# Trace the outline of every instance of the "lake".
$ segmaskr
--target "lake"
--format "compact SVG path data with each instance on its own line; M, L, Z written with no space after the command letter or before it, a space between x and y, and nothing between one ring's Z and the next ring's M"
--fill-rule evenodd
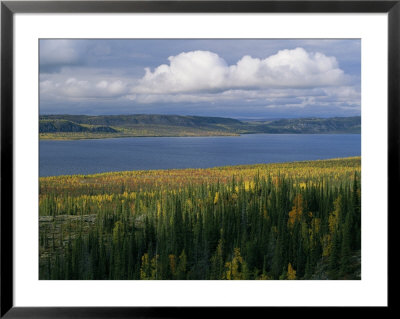
M40 140L40 176L47 176L73 174L88 174L115 171L185 168L202 168L231 165L281 162L326 159L340 157L361 156L361 134L303 134L299 135L291 134L250 134L239 136L207 137L144 137L63 141L49 140Z

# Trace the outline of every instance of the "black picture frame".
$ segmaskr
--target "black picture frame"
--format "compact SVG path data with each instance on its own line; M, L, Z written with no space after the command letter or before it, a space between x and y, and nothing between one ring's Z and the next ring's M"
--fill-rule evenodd
M216 315L228 316L232 313L249 316L249 309L237 308L211 308L171 307L167 308L109 307L102 308L96 307L78 308L74 307L52 308L34 308L14 307L13 300L13 134L13 17L15 13L121 13L132 12L187 13L238 12L254 13L258 12L281 13L388 13L388 114L388 225L393 225L393 215L399 212L398 198L400 150L400 21L400 0L392 1L371 1L367 0L351 1L283 1L273 1L1 1L1 282L1 317L10 318L166 318L205 316L210 312ZM277 308L252 307L251 312L257 311L265 314L273 311L277 312ZM389 310L392 303L389 296L388 306L379 309ZM389 231L388 246L390 251L390 237L394 233ZM301 315L305 308L299 308L297 315ZM329 310L336 312L337 308Z

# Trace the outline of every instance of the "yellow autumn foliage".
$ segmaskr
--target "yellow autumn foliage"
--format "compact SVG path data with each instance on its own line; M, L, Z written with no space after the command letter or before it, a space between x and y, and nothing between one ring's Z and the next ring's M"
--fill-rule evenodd
M225 275L227 280L241 280L246 279L247 265L240 254L240 248L234 248L234 254L233 258L231 262L227 262L225 266L226 270L226 274Z
M287 275L287 279L290 280L295 280L296 278L296 270L294 270L290 262L288 265Z
M219 192L216 192L215 195L213 203L214 201L214 205L218 203L219 197Z
M289 213L288 226L292 228L295 223L295 222L300 220L303 212L303 199L301 194L297 194L295 198L294 199L294 204L291 211Z

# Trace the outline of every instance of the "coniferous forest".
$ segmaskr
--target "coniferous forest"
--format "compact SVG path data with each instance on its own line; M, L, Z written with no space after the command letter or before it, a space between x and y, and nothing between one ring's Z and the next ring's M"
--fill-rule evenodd
M235 166L201 169L185 169L117 172L92 175L74 175L40 178L39 211L39 279L63 279L126 280L155 279L159 280L278 279L361 279L361 157L328 160Z

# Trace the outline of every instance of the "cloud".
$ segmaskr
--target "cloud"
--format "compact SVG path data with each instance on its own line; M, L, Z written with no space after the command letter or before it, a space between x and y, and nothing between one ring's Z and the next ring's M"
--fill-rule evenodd
M206 111L212 114L228 109L234 112L264 112L272 109L281 111L290 109L290 114L295 110L314 110L351 109L352 113L360 109L360 94L359 79L352 78L341 69L335 57L318 52L308 51L301 47L281 50L264 58L245 55L229 63L215 52L204 50L187 51L170 56L166 64L155 63L153 68L140 67L141 74L136 72L140 65L125 61L118 67L107 67L107 57L114 57L111 46L76 44L57 40L56 43L46 42L46 50L42 61L45 65L61 67L57 72L40 72L40 94L41 106L68 105L76 109L86 109L89 104L100 111L101 107L109 113L117 113L121 110L146 110L151 113L164 113L174 109L182 113L199 114ZM103 65L93 65L95 55L102 59ZM56 55L62 49L66 49L62 54Z
M66 66L77 65L82 63L84 58L83 52L85 47L80 43L75 41L58 39L56 40L40 40L40 64L41 72L55 72L59 71L62 67Z
M256 89L279 88L302 88L343 85L349 80L339 67L335 57L330 57L320 53L310 53L302 48L297 48L292 50L282 50L275 54L263 59L254 58L247 55L243 57L235 64L230 66L220 57L215 53L208 51L198 51L184 52L168 58L169 64L163 64L157 67L152 71L146 68L144 77L140 79L139 84L132 89L131 93L150 94L157 94L212 91L216 92L231 89Z
M339 108L348 107L360 107L360 94L353 87L346 87L330 88L309 88L305 89L293 88L276 88L260 90L231 89L216 94L212 92L183 93L169 94L127 94L124 98L135 103L149 105L157 103L163 103L167 106L174 104L185 104L188 109L191 104L200 103L205 103L211 105L216 105L219 107L222 105L229 105L235 108L241 108L245 109L254 106L273 108L297 107L302 108L309 106L314 106L323 107L334 106Z
M45 80L40 82L40 90L41 96L45 97L45 99L51 97L59 99L62 98L70 99L93 98L105 98L118 97L127 93L128 91L126 83L120 80L102 80L98 81L80 80L72 77L60 82L54 82L50 80Z

